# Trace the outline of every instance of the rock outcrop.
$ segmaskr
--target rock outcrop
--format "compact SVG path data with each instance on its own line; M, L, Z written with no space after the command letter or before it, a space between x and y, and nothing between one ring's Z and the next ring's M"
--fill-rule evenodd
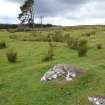
M91 96L93 97L88 97L89 101L96 105L105 105L105 97L101 96Z
M58 64L56 65L47 72L46 72L42 78L41 77L41 81L44 81L45 82L60 78L61 77L65 78L67 81L70 81L79 76L83 74L84 73L82 69L81 71L81 69L74 66L70 64Z

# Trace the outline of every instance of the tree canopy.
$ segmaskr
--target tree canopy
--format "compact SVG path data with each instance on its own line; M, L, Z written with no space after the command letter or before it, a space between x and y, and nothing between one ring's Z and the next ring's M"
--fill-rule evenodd
M21 24L27 24L32 25L34 23L33 10L34 0L26 0L22 6L20 8L21 12L18 17L18 18L21 22Z

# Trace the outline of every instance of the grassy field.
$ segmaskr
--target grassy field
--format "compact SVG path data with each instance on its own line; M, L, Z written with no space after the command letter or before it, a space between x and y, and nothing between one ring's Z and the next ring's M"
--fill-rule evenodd
M74 36L78 37L82 37L81 33L87 32L95 30L96 31L95 35L93 35L90 37L86 37L89 43L90 48L88 52L87 56L82 57L78 57L77 51L70 49L64 45L66 44L57 42L56 45L57 45L54 49L54 59L48 62L43 62L42 60L45 55L46 55L48 47L48 42L30 41L17 40L15 39L10 39L10 35L16 35L21 37L31 33L31 34L36 32L22 32L10 33L6 31L0 31L0 41L5 41L8 48L0 49L0 105L78 105L90 105L92 104L88 102L88 95L105 95L105 34L104 30L100 29L101 28L95 29L72 29L74 30L64 28L64 33L69 33ZM52 81L45 84L44 83L40 83L40 79L43 75L49 68L58 63L62 64L63 63L73 64L77 66L82 68L87 71L87 74L84 76L71 82L56 82ZM6 52L11 49L12 49L18 53L18 58L16 63L9 63L6 57ZM99 42L103 45L103 49L97 49L96 46ZM45 31L44 34L46 33Z

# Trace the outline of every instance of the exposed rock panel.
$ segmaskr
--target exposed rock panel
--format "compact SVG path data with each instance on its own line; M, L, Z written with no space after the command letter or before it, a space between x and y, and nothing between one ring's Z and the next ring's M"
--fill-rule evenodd
M45 73L43 77L42 76L41 81L46 81L44 82L50 81L54 79L56 79L60 77L64 77L67 81L70 81L79 76L83 74L84 73L82 69L81 71L81 69L74 66L70 64L58 64L53 67L54 68L49 69L49 71Z

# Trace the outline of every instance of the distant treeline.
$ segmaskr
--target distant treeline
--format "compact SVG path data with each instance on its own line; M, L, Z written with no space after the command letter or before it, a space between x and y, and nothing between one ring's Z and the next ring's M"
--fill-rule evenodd
M76 26L65 26L65 28L76 29L80 29L83 28L81 29L86 28L96 28L105 27L105 25L78 25Z
M74 30L85 29L104 29L105 27L105 25L79 25L75 26L66 26L62 28L66 31Z
M13 28L17 28L19 26L16 24L0 24L0 29L6 29Z
M0 29L10 29L13 28L11 29L21 27L21 25L17 24L0 24ZM34 24L34 28L47 27L53 27L55 25L49 24ZM29 27L30 29L30 26L26 25L23 26L25 27Z

